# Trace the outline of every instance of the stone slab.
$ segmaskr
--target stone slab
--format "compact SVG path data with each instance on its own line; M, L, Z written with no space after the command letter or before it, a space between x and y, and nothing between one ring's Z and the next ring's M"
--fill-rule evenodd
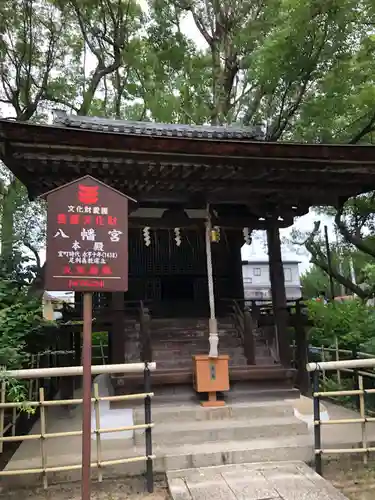
M335 489L330 483L319 476L303 462L268 462L270 463L247 464L181 470L168 472L167 477L169 487L173 500L207 500L211 499L242 500L347 500L347 498Z

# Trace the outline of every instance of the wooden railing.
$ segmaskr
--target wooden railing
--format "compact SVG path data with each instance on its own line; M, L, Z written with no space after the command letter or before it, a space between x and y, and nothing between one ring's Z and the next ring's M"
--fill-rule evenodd
M234 326L236 329L244 347L245 356L249 365L256 365L256 350L254 332L254 327L252 318L250 310L246 307L242 308L237 300L231 300L231 316Z

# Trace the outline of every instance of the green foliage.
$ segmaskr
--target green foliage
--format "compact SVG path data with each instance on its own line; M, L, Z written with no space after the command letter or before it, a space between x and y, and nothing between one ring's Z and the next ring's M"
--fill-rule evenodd
M326 378L324 384L324 390L328 392L333 392L347 390L354 390L353 380L350 378L347 379L342 377L341 379L341 383L339 384L336 377L332 375L332 378ZM331 399L334 404L341 404L348 408L357 409L355 402L356 396L338 396Z
M305 273L301 275L302 295L304 299L311 299L319 296L324 291L326 298L330 297L330 287L329 276L321 269L317 265L312 265ZM339 286L335 282L335 295L340 295Z
M45 323L42 314L42 310L40 301L28 295L26 287L19 287L18 284L8 280L0 280L0 364L10 370L22 368L28 361L30 354L37 351L42 339L42 327Z
M108 342L108 332L102 331L98 332L93 332L92 335L92 345L95 346L106 345Z
M353 299L345 302L333 302L326 304L320 301L312 301L308 302L308 315L313 324L309 333L309 342L313 345L317 345L334 346L336 336L339 342L340 348L346 348L351 349L357 347L375 337L375 312L373 308L368 306L361 301Z
M0 385L5 384L6 388L6 400L10 402L20 403L19 409L31 415L36 413L36 407L28 405L27 400L28 393L27 388L26 382L18 380L9 376L4 369L0 369Z
M35 412L34 408L27 406L27 390L26 383L13 379L7 375L6 370L15 370L23 368L29 364L30 354L38 352L42 347L44 338L42 328L46 323L42 316L42 310L40 301L28 295L28 287L20 286L18 282L0 278L0 367L0 382L6 383L6 394L7 400L20 403L21 410L31 413Z

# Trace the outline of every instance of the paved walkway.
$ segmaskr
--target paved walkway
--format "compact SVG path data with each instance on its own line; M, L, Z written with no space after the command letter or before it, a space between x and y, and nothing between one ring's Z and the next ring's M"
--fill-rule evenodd
M269 463L234 465L205 468L190 469L168 472L167 477L170 490L173 500L348 500L329 483L319 476L303 462L271 462Z

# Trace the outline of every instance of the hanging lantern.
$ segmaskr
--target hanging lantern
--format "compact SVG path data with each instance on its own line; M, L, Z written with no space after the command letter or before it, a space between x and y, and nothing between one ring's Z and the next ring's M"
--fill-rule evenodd
M250 228L243 228L243 233L245 244L250 245L251 245L252 241L251 232L249 229Z
M211 230L211 242L218 243L220 240L220 227L216 226L214 226Z
M175 229L174 227L175 239L174 237L177 246L179 247L181 244L181 229L177 227Z
M151 228L147 226L143 228L143 236L145 244L147 247L150 246L151 242L150 229Z

